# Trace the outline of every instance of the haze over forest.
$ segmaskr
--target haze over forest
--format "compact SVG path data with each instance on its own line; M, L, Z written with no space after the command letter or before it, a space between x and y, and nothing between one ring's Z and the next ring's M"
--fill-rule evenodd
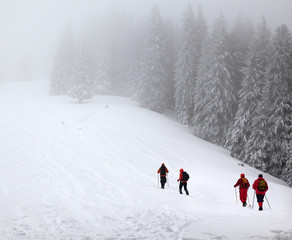
M0 0L0 107L2 114L0 125L2 134L0 198L1 204L0 235L7 239L125 239L130 237L140 239L177 239L184 238L211 239L230 239L267 238L277 234L273 239L291 239L292 139L292 27L291 17L292 0L60 0ZM237 190L233 191L233 183L240 173L245 173L250 182L263 172L270 185L268 195L273 207L266 200L263 214L237 206ZM177 172L181 167L190 173L190 197L182 198L177 189ZM162 161L169 167L170 186L162 194L158 194L159 178L156 184L157 167Z
M34 79L41 78L48 78L52 68L53 60L57 50L57 45L64 30L68 25L72 26L74 32L78 32L90 25L102 22L104 17L121 13L133 16L133 19L144 19L148 17L153 6L158 6L164 18L173 19L175 24L181 25L182 14L189 2L191 3L194 9L201 5L207 24L211 27L215 19L222 13L230 26L231 27L240 13L244 17L250 17L255 25L258 23L263 15L265 16L269 27L273 30L284 22L291 30L292 24L290 13L292 2L289 0L280 0L276 1L272 0L206 0L202 1L194 0L147 0L142 1L132 0L113 0L109 1L103 0L44 0L40 1L36 0L0 0L0 29L1 33L0 50L0 81L17 79L22 73L22 69L30 68L30 77Z

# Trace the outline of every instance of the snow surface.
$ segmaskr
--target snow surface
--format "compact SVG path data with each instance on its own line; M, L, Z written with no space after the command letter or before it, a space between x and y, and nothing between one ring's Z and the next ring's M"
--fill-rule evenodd
M65 96L49 97L48 84L44 81L32 81L28 82L0 83L0 126L1 130L0 145L0 239L8 240L29 239L72 239L76 240L109 239L292 239L292 190L281 181L264 173L270 187L267 196L272 209L264 202L264 211L259 212L255 200L255 208L243 208L240 204L236 204L234 185L241 172L245 173L251 184L260 172L248 166L240 166L237 161L229 156L229 152L193 136L189 129L166 116L139 107L138 104L126 98L109 96L99 96L86 103L78 104ZM183 168L191 175L188 185L190 196L179 194L177 181L179 168ZM169 169L169 185L163 190L158 187L157 171L163 161ZM253 191L249 189L249 201L252 206Z

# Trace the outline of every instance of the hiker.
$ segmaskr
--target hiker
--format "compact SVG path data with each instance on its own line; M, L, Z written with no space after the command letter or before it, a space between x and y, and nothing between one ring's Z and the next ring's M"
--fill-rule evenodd
M179 191L181 195L182 193L182 187L184 187L184 189L187 195L189 195L189 193L187 187L187 182L189 178L188 172L187 174L183 169L180 169L180 173L179 178L177 181L180 181L179 187Z
M164 163L163 162L160 168L159 168L157 172L159 174L160 172L160 176L161 188L164 189L164 185L165 187L167 173L169 172Z
M253 186L252 186L255 191L257 197L257 201L259 206L259 211L262 211L263 209L263 205L265 194L268 189L268 185L264 178L262 174L259 174L257 179L254 181Z
M243 207L246 207L247 203L246 204L247 196L248 189L250 186L249 181L245 178L245 174L242 173L240 176L240 177L237 182L234 186L236 188L238 185L239 187L239 191L240 199L243 204Z

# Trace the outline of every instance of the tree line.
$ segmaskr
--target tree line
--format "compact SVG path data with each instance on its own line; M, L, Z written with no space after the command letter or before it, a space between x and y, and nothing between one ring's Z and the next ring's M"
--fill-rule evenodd
M157 6L152 9L150 15L146 20L136 19L132 16L115 13L106 20L98 21L75 38L72 29L68 27L61 38L50 81L50 90L52 95L61 95L66 94L81 102L97 94L113 94L131 97L143 107L161 113L168 109L174 112L178 121L193 129L194 135L230 150L232 156L252 166L282 179L292 187L292 36L286 24L277 27L273 33L269 28L264 17L254 26L251 20L239 15L232 27L229 27L223 15L219 16L210 28L205 20L200 6L195 13L190 3L183 14L181 23L177 25L170 19L163 19Z

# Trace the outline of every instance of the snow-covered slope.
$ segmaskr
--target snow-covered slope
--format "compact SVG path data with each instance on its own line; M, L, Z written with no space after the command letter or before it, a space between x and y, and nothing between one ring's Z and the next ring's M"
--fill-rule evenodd
M236 204L234 185L242 171L252 183L260 172L247 166L242 167L225 150L194 137L187 128L165 116L141 108L135 103L126 98L103 96L96 97L89 102L80 105L66 97L49 97L47 83L39 82L0 83L0 129L0 239L50 239L88 239L242 239L292 239L292 190L281 181L264 174L270 188L267 195L272 210L264 202L264 211L259 212L255 200L255 209L244 208ZM189 187L190 196L179 194L177 181L179 168L183 168L190 174ZM157 171L162 162L169 168L169 185L163 190L158 187ZM249 189L249 201L252 206L253 191Z

